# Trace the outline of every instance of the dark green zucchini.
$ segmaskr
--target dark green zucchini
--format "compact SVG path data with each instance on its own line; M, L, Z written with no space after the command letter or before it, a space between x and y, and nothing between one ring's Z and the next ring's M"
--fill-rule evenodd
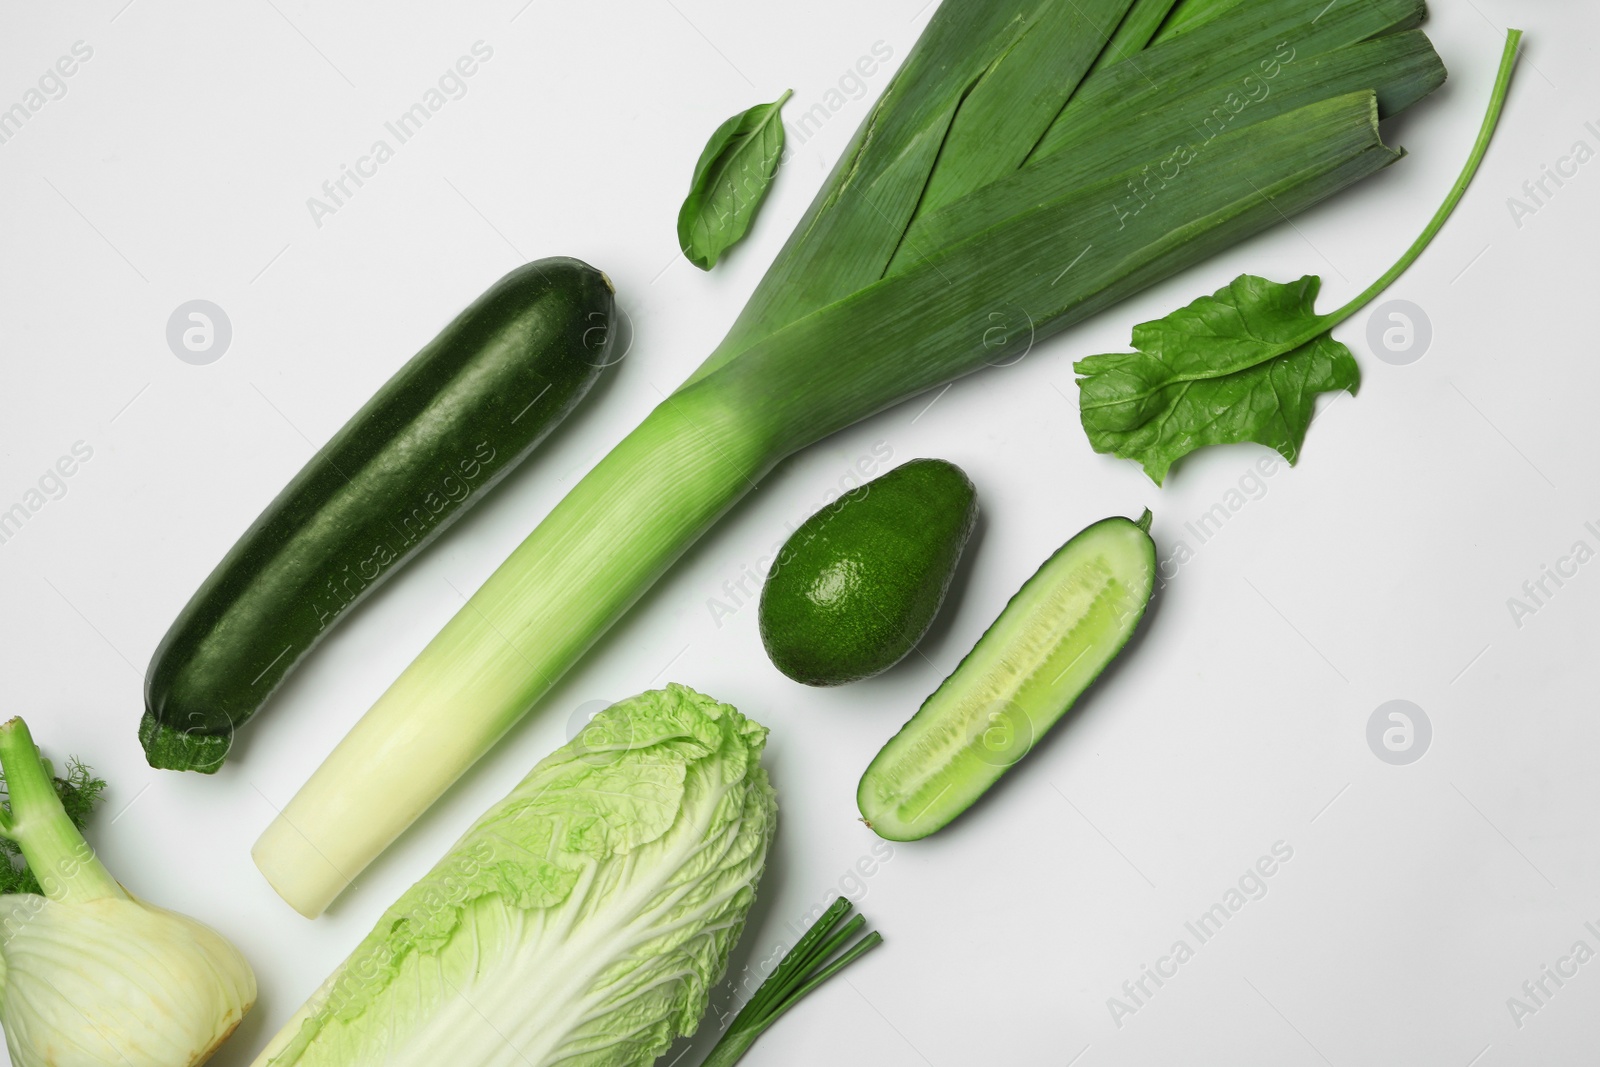
M553 258L527 264L504 276L397 372L306 465L242 536L190 600L159 645L147 673L140 739L152 767L215 772L226 758L235 730L249 720L338 620L418 552L529 454L584 397L610 359L615 298L607 276L577 259Z

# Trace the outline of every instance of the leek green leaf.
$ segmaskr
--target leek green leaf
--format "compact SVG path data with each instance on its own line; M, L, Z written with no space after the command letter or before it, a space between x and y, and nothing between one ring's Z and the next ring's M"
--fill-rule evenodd
M1130 0L1058 0L1041 4L1026 17L1015 43L994 59L960 100L927 183L918 212L932 211L1015 171L1025 160L1083 80L1130 7Z
M1292 464L1297 460L1319 393L1341 390L1357 391L1361 375L1350 349L1331 338L1328 325L1313 309L1321 279L1309 275L1290 285L1244 274L1213 295L1201 298L1161 319L1134 327L1134 352L1092 356L1078 362L1082 422L1095 451L1138 460L1159 486L1174 461L1204 445L1252 441L1274 448Z
M1127 12L1091 69L1090 74L1137 55L1148 46L1178 5L1176 0L1137 0Z
M921 209L928 182L942 159L953 121L974 85L1033 33L1071 31L1033 14L1053 2L1080 9L1076 0L954 0L942 2L838 163L721 343L684 384L692 385L731 361L754 344L806 316L878 282L908 236L905 228ZM1015 147L991 138L987 150L1000 154L1036 143L1044 128L1006 128L1023 139ZM1065 99L1075 85L1057 87Z
M783 155L785 137L780 112L793 91L787 91L774 102L755 106L727 120L712 135L696 164L691 187L678 216L678 239L686 257L701 270L710 270L725 252L744 237L770 188Z

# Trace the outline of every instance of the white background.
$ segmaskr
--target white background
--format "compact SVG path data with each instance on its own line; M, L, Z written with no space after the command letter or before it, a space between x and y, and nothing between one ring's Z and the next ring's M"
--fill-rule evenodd
M783 826L734 970L765 957L812 904L850 888L888 943L776 1026L748 1057L756 1065L1548 1064L1589 1062L1600 1027L1600 962L1591 962L1519 1028L1506 1002L1600 920L1600 716L1595 715L1600 562L1591 563L1518 628L1506 603L1599 520L1595 252L1600 162L1591 162L1518 226L1506 202L1600 125L1599 17L1579 3L1440 0L1428 29L1452 74L1446 88L1385 129L1410 156L1334 201L1039 347L1024 361L911 401L816 446L778 471L684 560L519 729L317 923L294 915L255 873L247 849L332 745L564 491L714 346L883 85L885 70L793 153L751 239L708 277L675 254L674 215L705 137L727 115L793 87L792 122L882 41L900 62L931 13L921 0L748 4L719 0L418 4L116 0L80 5L7 5L0 18L0 108L81 39L94 56L0 153L0 509L80 440L94 455L0 552L0 710L27 715L48 753L78 753L114 783L92 841L137 894L208 920L237 942L257 968L261 1002L217 1064L243 1065L399 893L486 807L564 738L575 708L678 679L767 722ZM608 271L636 328L633 351L527 467L344 624L255 723L216 778L149 771L136 741L143 669L168 624L213 564L279 488L400 363L491 281L527 257L576 255ZM1263 450L1241 445L1194 456L1158 491L1133 464L1092 454L1078 425L1072 359L1125 347L1130 328L1248 271L1280 279L1322 274L1325 308L1341 303L1392 263L1447 190L1476 130L1508 18L1529 30L1529 49L1493 150L1457 216L1389 297L1414 301L1432 322L1432 349L1409 367L1374 358L1364 313L1340 329L1365 371L1361 395L1325 406L1297 469L1280 469L1202 546L1184 528L1239 484ZM852 803L858 773L1054 546L1091 521L1148 506L1163 556L1187 539L1196 554L1165 587L1131 655L992 796L935 839L896 848L858 885L847 876L874 844ZM954 460L978 483L984 517L951 601L920 653L881 678L830 692L793 685L765 662L750 607L716 624L707 604L874 449ZM353 199L316 227L305 203L479 39L494 57ZM1294 856L1223 930L1119 1028L1106 1005L1202 913L1279 840ZM194 297L216 301L233 321L233 346L212 366L180 363L163 337L168 314ZM1432 749L1411 766L1385 765L1364 739L1373 709L1395 697L1416 701L1433 722Z

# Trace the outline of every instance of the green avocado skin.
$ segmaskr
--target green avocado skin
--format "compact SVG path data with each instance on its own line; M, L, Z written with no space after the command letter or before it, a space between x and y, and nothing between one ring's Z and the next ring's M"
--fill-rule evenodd
M768 575L759 606L759 628L766 651L775 666L793 680L812 686L836 686L882 673L906 656L924 636L941 606L978 515L975 486L959 467L939 459L915 459L856 489L809 517L785 543Z

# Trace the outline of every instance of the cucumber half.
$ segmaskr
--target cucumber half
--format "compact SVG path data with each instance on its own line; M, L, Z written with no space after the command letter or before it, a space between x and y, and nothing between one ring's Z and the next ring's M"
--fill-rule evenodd
M1119 653L1138 626L1154 589L1156 551L1148 532L1151 516L1147 510L1138 522L1117 516L1090 525L1055 552L1015 595L974 648L870 764L860 783L857 800L864 820L881 837L899 842L924 838L956 818L1032 748Z

